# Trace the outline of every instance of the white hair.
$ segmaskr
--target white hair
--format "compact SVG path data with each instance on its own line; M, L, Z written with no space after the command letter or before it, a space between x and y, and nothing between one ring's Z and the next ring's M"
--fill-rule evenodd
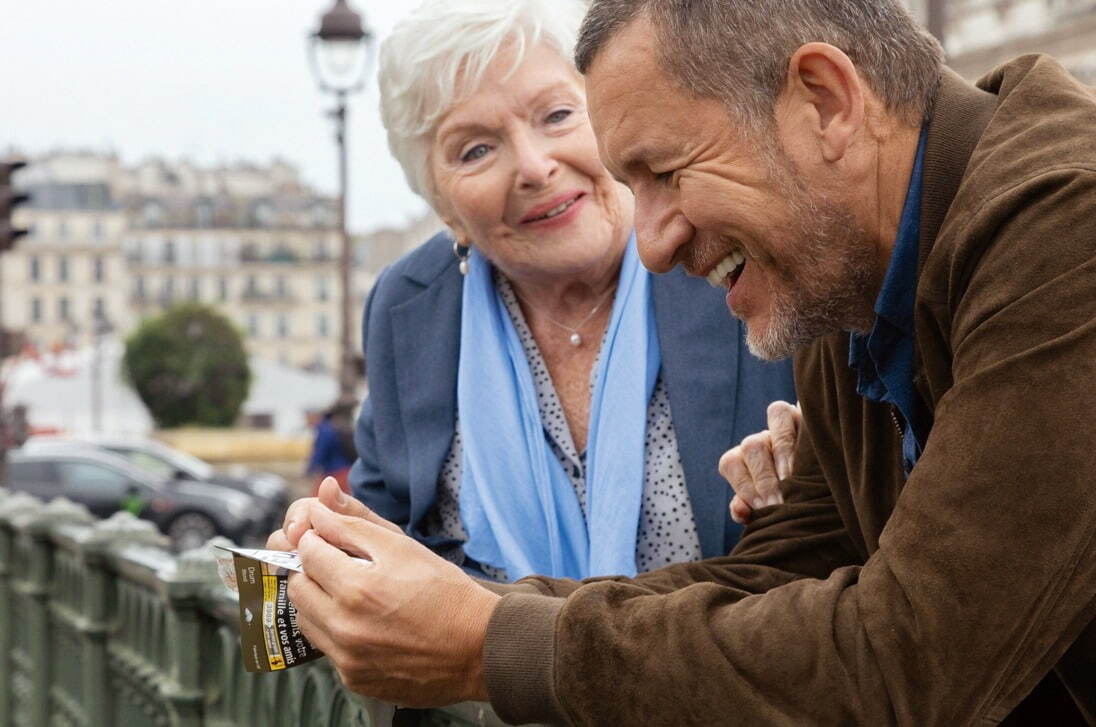
M557 51L566 62L571 63L576 37L587 5L580 0L426 0L396 26L380 48L379 81L382 120L387 132L390 151L401 165L411 188L435 207L433 179L430 168L430 148L437 125L449 109L475 92L487 69L504 45L513 49L511 73L519 67L528 49L542 42Z

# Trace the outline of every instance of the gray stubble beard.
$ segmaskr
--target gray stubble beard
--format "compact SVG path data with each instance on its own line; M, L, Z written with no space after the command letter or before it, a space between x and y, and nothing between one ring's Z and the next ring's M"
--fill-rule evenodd
M789 232L793 240L784 248L797 250L797 261L774 271L785 285L781 287L770 285L769 293L772 309L766 329L758 332L747 329L747 345L752 354L765 360L774 361L789 357L798 349L825 335L839 331L867 331L874 322L873 304L881 281L874 249L869 237L848 209L819 192L808 192L791 160L777 149L768 160L770 170L787 202L797 227Z

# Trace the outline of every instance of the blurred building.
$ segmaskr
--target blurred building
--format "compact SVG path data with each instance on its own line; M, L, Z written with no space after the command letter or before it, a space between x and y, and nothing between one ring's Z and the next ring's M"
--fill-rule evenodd
M1053 55L1081 81L1096 86L1096 0L943 0L944 42L949 66L968 79L975 80L1005 61L1026 53L1038 52ZM927 19L929 0L906 0L912 12L924 23Z
M245 334L250 352L264 359L319 372L334 371L338 358L339 313L338 264L340 247L335 202L302 183L295 168L281 160L265 166L245 164L213 168L154 160L126 168L115 156L87 153L58 153L35 159L18 177L19 185L32 193L32 201L16 218L31 233L0 260L0 289L6 326L20 331L41 350L80 346L93 342L97 331L125 335L143 318L184 300L213 304L234 321ZM379 268L441 227L431 215L401 230L383 230L355 240L352 278L355 346L360 344L360 309Z

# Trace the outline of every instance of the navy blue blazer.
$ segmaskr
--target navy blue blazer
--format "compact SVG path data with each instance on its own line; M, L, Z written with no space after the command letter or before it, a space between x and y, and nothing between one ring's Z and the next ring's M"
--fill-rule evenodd
M381 273L367 300L363 323L363 339L369 390L356 425L355 440L359 457L348 477L354 494L380 515L404 527L407 533L449 558L460 550L456 541L425 536L419 526L435 500L439 476L454 435L463 282L448 235L441 232ZM725 555L737 540L741 530L729 517L730 486L717 474L718 457L745 436L766 428L765 409L773 399L796 401L790 362L765 363L747 352L741 323L727 311L723 292L678 270L651 279L664 378L703 557Z

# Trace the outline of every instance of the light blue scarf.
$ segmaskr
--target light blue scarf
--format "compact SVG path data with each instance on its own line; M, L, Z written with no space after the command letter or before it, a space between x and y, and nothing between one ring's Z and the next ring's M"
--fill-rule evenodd
M541 418L529 364L512 321L494 285L489 262L473 248L464 285L457 399L463 445L460 513L468 538L463 550L480 563L504 569L511 580L534 574L581 579L601 575L636 575L635 552L644 479L646 412L661 363L648 273L639 263L633 235L626 248L609 326L599 358L590 410L586 479L588 518L584 517L576 492L549 444Z

